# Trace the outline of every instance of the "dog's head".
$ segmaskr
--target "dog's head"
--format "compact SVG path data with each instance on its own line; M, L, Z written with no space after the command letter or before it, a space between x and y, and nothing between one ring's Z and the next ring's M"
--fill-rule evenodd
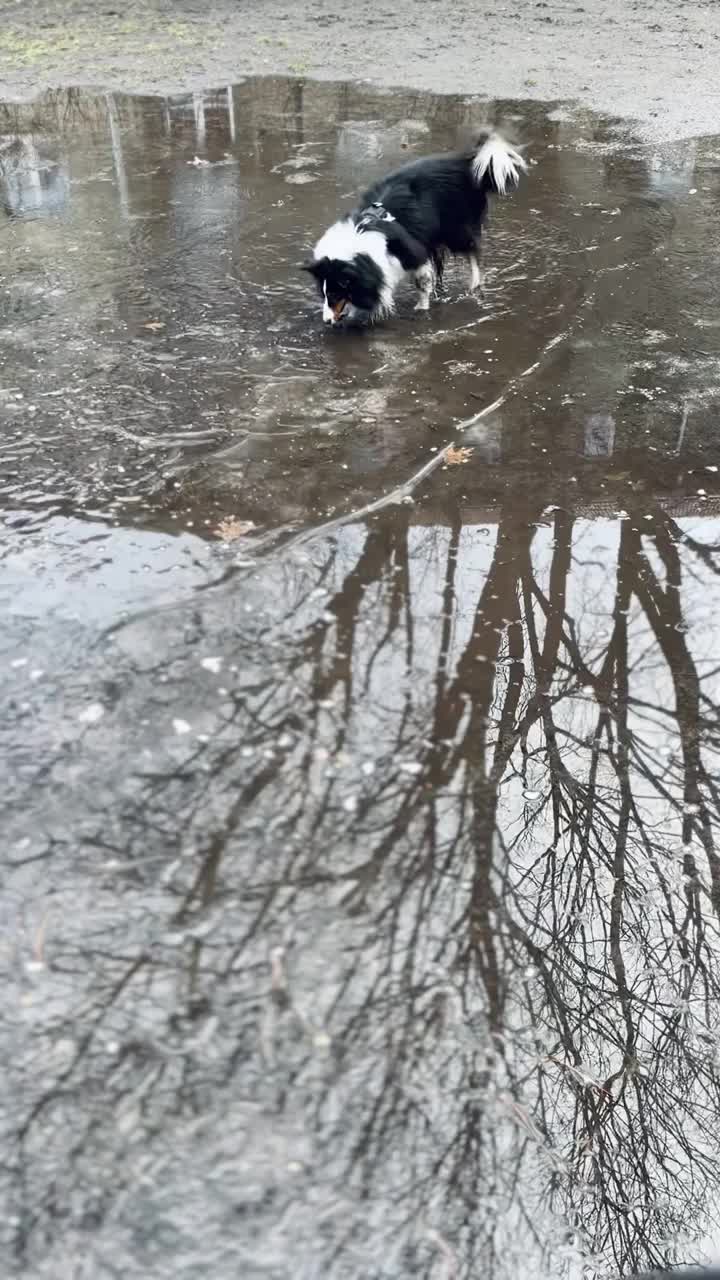
M384 281L383 274L377 263L368 254L360 252L347 259L322 257L305 265L305 269L314 277L323 302L323 321L335 325L357 312L374 313L380 308Z

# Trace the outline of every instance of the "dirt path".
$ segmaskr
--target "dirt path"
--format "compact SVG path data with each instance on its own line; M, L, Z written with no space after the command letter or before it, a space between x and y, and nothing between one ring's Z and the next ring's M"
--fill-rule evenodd
M658 139L713 132L720 128L720 91L716 72L720 55L720 4L715 0L634 0L507 0L353 0L210 0L44 0L0 0L0 96L14 99L31 97L42 88L73 84L133 90L175 91L234 82L251 73L291 73L319 78L366 78L382 84L401 84L433 90L521 98L574 99L593 107L641 120L644 133Z

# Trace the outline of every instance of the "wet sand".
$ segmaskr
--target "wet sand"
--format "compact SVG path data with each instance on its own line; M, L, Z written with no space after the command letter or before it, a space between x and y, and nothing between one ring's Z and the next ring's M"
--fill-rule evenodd
M362 0L348 6L340 0L264 0L260 2L221 0L205 5L189 0L95 4L84 0L0 0L0 98L31 97L43 88L71 84L119 90L168 92L233 83L248 74L289 74L328 79L367 79L381 86L401 85L428 91L576 102L641 123L644 134L657 140L715 132L720 122L720 92L717 71L720 48L720 6L710 0L677 4L669 0L584 0L544 0L477 4L472 0L397 0L383 4Z

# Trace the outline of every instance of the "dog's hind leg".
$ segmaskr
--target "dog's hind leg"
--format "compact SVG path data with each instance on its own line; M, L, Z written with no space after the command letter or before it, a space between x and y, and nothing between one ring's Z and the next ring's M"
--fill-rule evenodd
M415 310L421 311L425 311L429 310L430 300L432 295L435 277L435 272L432 264L429 260L417 269L414 279L419 295Z
M480 255L479 246L468 255L468 259L470 268L470 292L482 291L483 279L480 263Z

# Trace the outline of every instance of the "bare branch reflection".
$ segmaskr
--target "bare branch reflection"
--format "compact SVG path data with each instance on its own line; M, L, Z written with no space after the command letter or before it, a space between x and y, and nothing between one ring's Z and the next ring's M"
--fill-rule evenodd
M718 1032L717 669L705 630L718 561L716 529L677 519L647 499L621 519L601 522L510 502L494 526L418 527L407 508L384 510L365 532L353 527L277 566L285 619L268 635L254 596L231 602L230 674L211 731L181 755L136 764L118 832L86 824L80 855L105 867L85 910L54 918L28 980L29 1037L16 1071L46 1057L17 1118L11 1144L17 1257L34 1261L55 1220L77 1214L101 1255L105 1230L125 1240L128 1267L140 1248L128 1234L148 1166L163 1183L227 1104L243 1155L234 1174L221 1133L210 1143L225 1196L210 1233L229 1231L227 1214L242 1215L247 1266L273 1269L291 1237L303 1247L305 1274L440 1275L445 1241L461 1275L511 1275L522 1257L541 1275L583 1258L607 1276L690 1258L715 1219L717 1195ZM148 708L168 701L190 658L178 651L155 690L147 667ZM193 1252L160 1189L150 1216L165 1219L187 1264ZM56 872L48 902L68 900ZM200 650L207 617L185 639ZM85 1180L99 1165L107 1180Z

